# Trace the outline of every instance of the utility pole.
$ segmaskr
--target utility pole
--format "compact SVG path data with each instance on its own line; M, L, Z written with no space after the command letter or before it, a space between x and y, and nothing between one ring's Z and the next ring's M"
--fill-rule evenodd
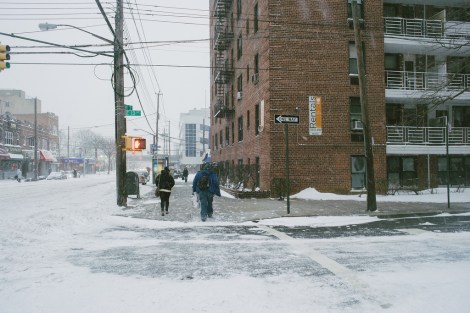
M37 98L35 98L34 101L34 181L37 181L38 179L38 149L37 140L38 142L37 133Z
M357 61L360 96L362 118L364 141L366 164L366 173L367 177L366 181L367 195L367 211L376 211L377 209L375 184L374 165L372 144L370 128L367 94L367 85L363 54L362 37L361 39L358 9L357 0L351 0L355 41L355 45L357 53Z
M170 130L170 121L168 121L168 167L170 167L170 163L171 147Z
M124 139L123 138L126 134L126 123L124 115L124 75L123 58L124 54L123 49L123 4L122 0L117 0L116 10L115 25L114 50L114 81L115 103L115 132L116 154L116 176L117 198L117 206L127 206L127 196L125 188L126 166L126 156Z
M157 95L157 108L156 125L156 148L155 155L156 153L156 158L158 158L158 143L159 125L159 104L160 92L158 92Z
M67 158L70 158L70 126L68 126L67 142Z

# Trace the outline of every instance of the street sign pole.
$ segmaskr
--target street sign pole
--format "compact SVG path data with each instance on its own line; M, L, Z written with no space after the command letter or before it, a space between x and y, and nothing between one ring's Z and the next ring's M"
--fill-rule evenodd
M289 152L288 133L288 123L286 123L284 124L285 132L285 147L286 145L285 152L286 172L286 176L287 180L286 184L287 190L287 214L290 214L290 188L289 169Z
M291 115L275 115L275 121L273 121L277 124L284 124L285 138L285 159L286 175L286 179L287 207L287 214L290 214L290 188L289 165L289 155L288 132L288 125L291 124L299 124L300 121L299 116Z

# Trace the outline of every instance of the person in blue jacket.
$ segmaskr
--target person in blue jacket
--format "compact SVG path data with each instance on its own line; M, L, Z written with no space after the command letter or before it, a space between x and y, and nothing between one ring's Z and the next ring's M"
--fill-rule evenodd
M205 163L202 170L197 173L193 181L192 187L192 191L197 193L200 202L201 212L200 211L202 221L206 221L207 217L212 218L213 216L213 199L214 195L221 196L219 183L218 178L212 167L209 163Z

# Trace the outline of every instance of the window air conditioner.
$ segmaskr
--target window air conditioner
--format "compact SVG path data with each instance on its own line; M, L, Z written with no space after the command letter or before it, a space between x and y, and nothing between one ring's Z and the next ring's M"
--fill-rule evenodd
M358 120L355 120L353 121L352 130L363 130L363 126L362 121Z
M259 75L260 74L256 73L252 76L252 80L254 84L257 84L259 80Z
M241 100L242 98L242 93L243 92L239 91L237 93L237 100Z

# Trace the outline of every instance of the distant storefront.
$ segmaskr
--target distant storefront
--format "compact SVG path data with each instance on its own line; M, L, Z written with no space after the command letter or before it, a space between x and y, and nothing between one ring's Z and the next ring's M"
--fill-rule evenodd
M62 170L69 171L76 170L83 174L87 174L96 173L96 160L91 158L69 157L67 158L63 158L59 159L60 165L60 169Z

